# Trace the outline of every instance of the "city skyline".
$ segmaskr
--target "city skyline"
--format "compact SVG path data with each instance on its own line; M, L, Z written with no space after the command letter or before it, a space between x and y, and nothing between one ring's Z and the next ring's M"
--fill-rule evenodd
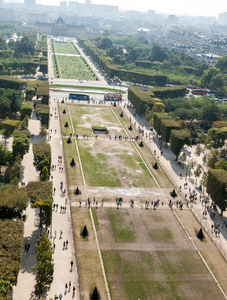
M197 16L213 16L218 17L219 13L227 12L227 2L223 2L222 0L218 0L211 3L204 0L196 1L198 0L187 0L183 1L179 0L170 0L172 1L162 0L158 1L152 3L151 1L147 0L143 0L136 2L132 2L128 0L124 1L116 0L115 1L111 0L93 0L91 4L97 4L114 5L118 6L120 10L134 10L143 12L147 12L149 10L153 10L159 14L172 14L176 15ZM48 3L50 5L59 5L60 0L49 0ZM46 0L36 0L37 4L47 4ZM75 2L84 3L86 1L79 0Z

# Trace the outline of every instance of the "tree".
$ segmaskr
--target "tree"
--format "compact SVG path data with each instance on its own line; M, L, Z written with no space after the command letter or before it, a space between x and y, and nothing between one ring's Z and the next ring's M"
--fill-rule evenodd
M207 161L207 165L208 167L213 169L215 168L215 164L218 160L218 154L219 154L217 149L212 149L207 155L206 157Z
M195 151L195 155L199 157L201 153L201 149L200 145L197 145Z
M40 134L44 139L45 140L46 140L46 136L48 135L47 131L46 126L41 126L40 133Z
M152 48L152 50L149 54L148 60L149 59L151 61L157 61L162 62L168 58L168 54L166 50L167 49L165 49L158 45L154 45Z
M194 165L194 160L192 159L188 162L187 167L188 171L189 169L189 178L190 176L190 172L194 167L195 163Z
M6 149L3 145L0 144L0 166L5 166L13 160L12 153Z
M218 74L212 77L210 84L210 88L221 90L222 90L225 84L225 80L222 74L220 73L218 73Z
M14 164L11 170L10 179L10 183L13 185L18 185L19 183L20 178L21 174L21 166L20 159L17 159Z
M227 56L223 56L225 57L220 57L217 61L215 65L216 68L220 69L220 71L225 73L227 70Z
M197 177L199 177L200 176L202 172L201 167L201 165L198 165L194 172L194 174L196 178L196 185L197 183Z
M96 286L93 291L90 295L90 300L100 300L101 298L97 288Z
M8 291L10 286L10 282L6 280L4 280L1 276L0 278L0 297L6 297L8 295Z
M28 153L30 144L30 142L29 138L25 137L18 137L16 138L14 137L12 146L13 150L13 156L16 158L18 155L22 160L25 153Z
M73 157L70 163L70 166L73 167L77 164L75 162Z
M227 171L227 162L225 158L223 158L216 163L215 164L215 169L221 169Z
M50 176L48 169L48 167L46 166L44 166L40 173L40 181L48 181Z
M209 129L205 143L210 145L211 147L215 148L219 148L223 147L227 138L227 127L223 127L221 128L213 128Z
M3 135L5 139L5 143L6 145L6 140L12 135L15 129L19 126L20 122L20 121L11 120L7 118L1 123L3 127Z
M6 40L2 37L0 37L0 50L7 50L8 47L7 46Z
M103 36L107 37L111 35L110 32L110 30L108 29L104 29L103 34Z
M204 194L204 189L207 185L208 172L207 174L207 172L203 172L202 177L200 181L200 183L203 188L203 192Z
M110 49L112 46L112 42L109 38L105 37L106 38L102 38L99 43L98 46L98 48L105 50L106 49Z
M186 162L187 158L187 156L185 152L183 152L183 154L181 156L181 160L182 162Z
M81 235L85 240L86 236L87 238L89 234L87 229L86 224L81 231Z
M220 70L214 67L209 67L208 69L204 71L200 81L202 86L204 87L208 87L209 86L211 81L214 76L218 74Z
M44 166L47 166L49 174L50 174L51 156L51 149L50 144L44 141L40 142L38 142L33 144L34 162L35 163L33 163L37 170L41 172Z
M171 130L170 143L170 148L172 152L176 155L176 160L177 160L182 148L185 144L188 145L192 144L191 143L191 135L189 130L185 129L186 130Z
M53 281L54 265L52 255L52 249L50 240L48 238L45 233L43 233L37 243L36 248L36 258L37 262L35 267L33 268L36 272L36 279L35 292L37 296L41 296L41 295L49 290L51 285Z
M39 208L39 211L40 223L39 225L41 232L42 230L43 225L48 226L50 226L52 221L52 199L40 199L36 201L34 202L36 203L32 204L33 209L34 208Z
M219 207L221 211L221 215L223 215L223 212L226 210L227 206L227 172L223 170L219 169L209 169L208 172L207 187L207 191L211 198L214 203Z
M11 102L10 103L10 112L13 117L19 110L19 108L20 108L18 103L16 97L15 93L13 93Z
M163 141L167 143L166 144L170 141L170 138L172 130L179 130L181 129L181 125L177 122L175 120L165 119L161 119L161 136Z
M0 102L0 118L5 119L10 113L10 106L9 102L5 101L1 101L3 102Z
M27 193L24 188L20 188L17 186L13 185L9 184L11 185L5 185L0 187L0 218L3 219L7 218L8 219L21 219L23 215L23 211L27 208L28 202L28 198Z

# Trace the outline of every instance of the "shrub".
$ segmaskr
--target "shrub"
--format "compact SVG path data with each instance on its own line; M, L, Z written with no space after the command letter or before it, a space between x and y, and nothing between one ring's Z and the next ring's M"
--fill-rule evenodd
M74 195L77 195L75 196L80 195L81 195L81 192L77 186L76 190L74 190Z
M143 147L144 145L142 140L139 144L140 147Z
M70 166L73 167L77 164L75 162L73 157L70 163Z
M72 143L70 136L67 141L68 144Z
M67 120L64 126L64 127L68 128L66 127L69 127Z
M81 231L81 235L85 240L86 236L87 238L89 234L87 229L86 224L83 229Z
M170 194L173 198L177 197L177 195L175 190L174 188L172 192L170 192Z
M155 162L155 164L153 166L154 169L157 170L159 168L157 162Z

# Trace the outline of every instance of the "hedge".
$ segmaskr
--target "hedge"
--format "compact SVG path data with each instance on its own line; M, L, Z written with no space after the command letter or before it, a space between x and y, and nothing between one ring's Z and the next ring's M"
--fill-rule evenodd
M47 129L48 128L49 122L49 107L50 106L46 105L40 104L42 105L36 105L35 109L37 117L40 121L43 127L44 125Z
M112 65L112 61L111 58L107 57L106 52L103 50L98 49L95 45L91 43L91 41L78 37L78 41L80 45L84 48L86 53L91 56L96 63L101 67L110 78L114 78L114 75L118 77L122 80L127 81L134 82L147 85L152 85L165 86L167 81L167 76L163 75L154 75L146 73L126 70L121 69L117 66L116 65Z
M1 252L0 259L0 276L5 280L9 281L11 285L17 285L17 279L20 267L21 258L22 254L23 241L24 225L23 221L18 219L14 220L5 219L0 221L0 254Z
M26 84L25 81L19 80L19 79L15 77L5 76L0 76L0 84L1 88L18 89L22 90L23 89L24 89Z
M34 203L38 200L52 199L52 181L32 181L27 184L26 189L30 198L31 198L31 202Z
M27 102L22 102L22 104L20 112L21 113L20 120L24 120L24 119L27 115L30 119L33 109L33 102L31 102L25 101Z
M153 107L154 103L154 99L152 98L154 95L151 89L147 90L143 90L139 87L130 87L128 90L128 98L129 100L133 105L136 110L139 114L144 114L145 112L147 107L149 107L151 110Z

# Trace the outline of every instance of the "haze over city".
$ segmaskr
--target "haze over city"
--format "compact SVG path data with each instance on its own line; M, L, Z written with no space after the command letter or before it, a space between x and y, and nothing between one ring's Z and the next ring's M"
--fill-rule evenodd
M134 10L143 12L147 12L149 10L153 10L157 13L164 14L187 15L188 16L213 16L218 17L219 14L227 11L227 2L222 0L212 1L214 2L208 2L204 0L199 1L195 0L187 0L183 1L177 0L166 1L168 0L155 1L153 2L148 0L136 1L132 1L134 2L128 0L124 1L116 0L115 1L111 0L96 0L91 2L94 4L114 5L118 6L120 10ZM43 0L37 0L36 3L46 5L59 5L60 0L49 0L48 3ZM8 0L3 1L6 2L22 2L24 1ZM78 0L79 3L84 3L84 1Z

